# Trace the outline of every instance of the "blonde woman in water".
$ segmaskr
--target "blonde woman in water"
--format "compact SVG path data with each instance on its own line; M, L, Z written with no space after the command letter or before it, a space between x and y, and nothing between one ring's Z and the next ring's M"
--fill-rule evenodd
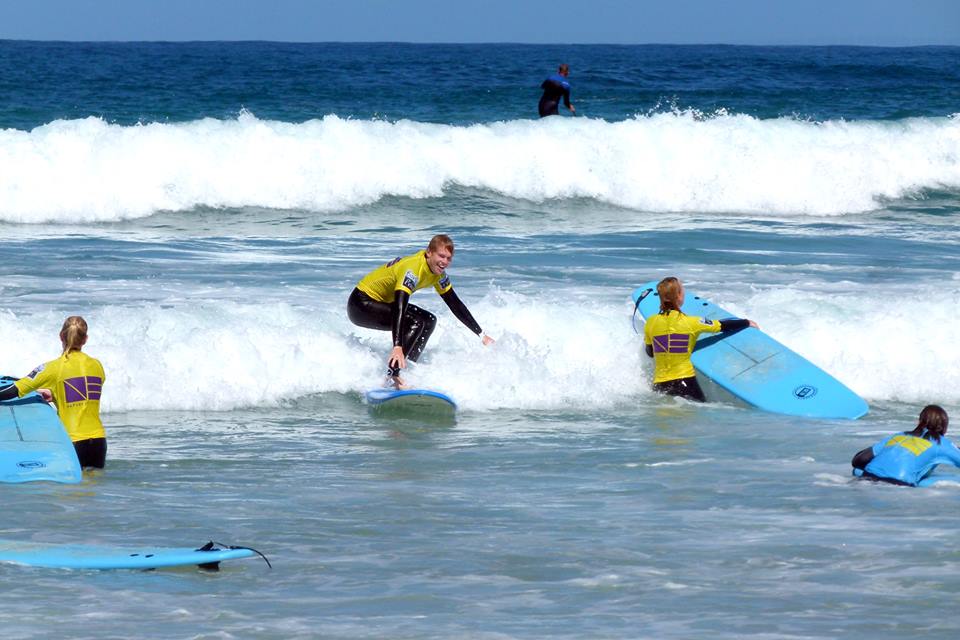
M6 400L22 396L35 390L48 402L54 403L77 452L81 467L104 468L107 446L105 431L99 415L101 393L105 378L103 367L98 360L82 352L82 348L87 341L87 322L81 316L70 316L65 320L59 335L63 353L57 358L38 366L27 376L0 390L0 400Z

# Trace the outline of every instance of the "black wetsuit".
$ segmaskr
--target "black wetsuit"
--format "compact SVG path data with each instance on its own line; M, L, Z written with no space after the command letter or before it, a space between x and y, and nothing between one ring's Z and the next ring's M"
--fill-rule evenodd
M695 376L687 378L676 379L653 384L653 390L661 394L681 397L698 402L706 402L706 397Z
M555 73L542 82L541 87L544 92L539 102L538 108L540 117L559 114L559 104L562 99L566 107L570 108L570 85L563 75Z
M365 328L380 330L391 331L394 346L401 346L405 357L416 363L436 325L436 315L408 302L410 294L401 290L396 290L393 304L377 301L356 287L350 295L347 306L348 316L352 323ZM452 288L440 296L453 314L466 326L477 335L482 334L482 329ZM399 368L391 368L388 375L399 376Z

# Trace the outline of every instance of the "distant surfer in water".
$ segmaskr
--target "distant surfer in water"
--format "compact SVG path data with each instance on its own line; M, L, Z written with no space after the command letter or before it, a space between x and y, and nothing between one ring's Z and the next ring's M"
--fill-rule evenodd
M647 319L644 333L646 354L654 359L654 374L653 387L656 392L678 396L704 403L706 399L696 379L690 357L699 334L735 331L749 327L758 327L755 322L745 319L726 319L718 321L683 314L680 310L684 302L684 291L681 281L675 277L667 277L658 283L657 290L660 301L660 313Z
M557 72L548 77L541 85L543 92L538 107L540 117L559 114L559 104L562 98L565 107L574 115L576 110L570 101L570 84L567 80L569 73L569 66L565 64L560 64Z
M946 436L948 421L947 411L937 405L927 405L920 413L917 426L912 430L896 434L858 452L852 459L853 474L867 479L903 485L916 486L925 478L931 474L937 465L945 463L960 467L960 451Z
M393 347L388 358L388 376L398 389L406 385L400 377L400 370L406 367L407 360L417 361L436 325L436 315L409 303L409 297L417 290L432 286L456 317L473 332L481 337L485 346L495 341L484 333L470 312L454 291L450 280L445 271L453 259L454 245L449 236L441 234L432 237L427 248L409 256L396 258L366 275L351 293L347 305L348 316L352 323L361 327L392 332Z
M23 396L34 390L47 402L53 402L77 453L82 468L104 468L107 446L104 428L99 415L101 391L105 380L104 370L100 362L81 351L87 340L87 322L81 316L70 316L65 320L59 335L63 350L60 357L38 366L27 376L0 390L0 400L7 400Z

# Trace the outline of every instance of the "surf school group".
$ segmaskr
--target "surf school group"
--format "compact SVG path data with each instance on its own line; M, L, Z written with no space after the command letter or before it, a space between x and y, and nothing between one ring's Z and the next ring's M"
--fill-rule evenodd
M681 279L671 276L636 289L633 296L636 311L644 317L644 351L653 361L653 391L693 402L707 402L707 397L698 381L698 373L744 402L766 410L816 417L858 418L867 412L866 403L838 381L762 332L755 321L729 317L722 309L693 295L689 301ZM347 298L346 315L358 327L391 333L392 345L387 358L384 386L400 391L412 391L400 372L419 360L436 326L437 316L409 302L416 290L433 287L453 315L488 347L496 342L483 329L457 294L447 273L456 252L452 238L438 233L420 252L392 259L363 276ZM83 469L104 469L108 442L99 413L101 392L107 379L101 362L82 351L88 340L88 324L80 315L67 317L59 333L62 353L0 389L0 404L34 393L55 407ZM915 428L893 435L855 454L852 463L854 477L913 486L924 486L939 463L960 466L960 451L947 437L948 413L936 404L922 408ZM563 64L542 83L538 111L541 118L559 114L560 103L572 114L577 113L570 99L569 65Z

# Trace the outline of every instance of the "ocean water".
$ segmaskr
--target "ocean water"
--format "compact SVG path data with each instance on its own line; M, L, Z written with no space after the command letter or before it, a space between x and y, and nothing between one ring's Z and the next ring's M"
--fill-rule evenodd
M581 46L209 43L37 43L0 41L0 373L20 376L59 353L57 333L65 315L82 314L91 325L87 351L106 365L103 413L109 441L108 466L79 485L0 485L4 539L184 547L213 540L256 547L272 560L228 562L221 571L72 572L0 565L0 618L7 635L26 638L847 638L958 637L960 626L949 613L960 591L959 482L919 491L850 481L851 455L890 432L911 428L923 404L938 403L960 416L960 230L960 48ZM649 392L650 367L631 321L633 287L668 274L746 318L848 384L871 404L859 421L818 421L768 414L721 401L698 406ZM356 328L345 318L345 300L361 275L391 258L418 250L440 231L456 240L453 285L495 343L486 349L426 290L413 300L438 314L440 323L410 381L449 392L462 407L455 423L376 416L362 403L362 391L381 382L388 335ZM560 62L569 62L577 117L535 118L539 83Z

